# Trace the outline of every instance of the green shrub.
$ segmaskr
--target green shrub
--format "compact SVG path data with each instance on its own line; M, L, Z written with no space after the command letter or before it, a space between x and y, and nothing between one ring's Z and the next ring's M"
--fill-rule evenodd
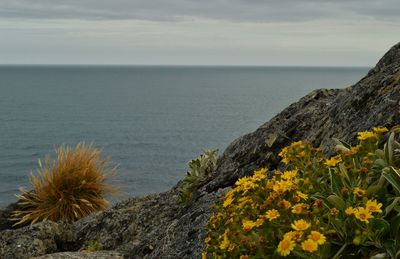
M329 158L324 157L322 151L303 141L294 142L280 152L285 170L275 170L271 179L266 178L267 169L262 168L254 172L253 176L239 179L232 190L227 193L220 203L214 206L214 212L209 221L207 235L205 239L206 248L202 258L273 258L278 257L301 258L374 258L400 258L400 248L400 144L395 140L399 138L400 127L392 129L385 142L384 147L380 148L386 128L375 128L371 131L358 133L359 144L353 147L341 142L337 144L337 155Z
M56 150L56 160L52 161L48 154L43 164L39 161L38 175L31 174L30 182L33 189L32 191L27 191L21 188L21 194L17 195L20 209L14 213L14 219L18 222L14 225L22 225L45 220L60 221L75 221L93 212L105 209L109 205L104 196L113 192L115 190L105 182L115 171L115 168L108 167L108 160L100 157L101 151L92 147L92 145L86 145L84 143L76 145L75 149L62 146Z
M83 250L87 252L91 252L100 251L104 249L102 245L102 244L97 241L96 241L90 240L92 241L89 241L87 245Z
M189 171L186 173L186 177L183 179L181 184L178 190L179 194L179 200L182 205L186 206L190 200L194 191L198 188L200 181L209 175L215 170L218 154L218 150L204 150L203 154L202 154L196 159L192 160L188 163L189 167Z

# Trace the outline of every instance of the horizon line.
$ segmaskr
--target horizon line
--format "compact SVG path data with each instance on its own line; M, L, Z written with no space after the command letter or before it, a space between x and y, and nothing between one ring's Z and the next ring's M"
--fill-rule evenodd
M352 66L346 65L259 65L253 64L255 65L243 64L232 64L234 65L228 64L117 64L113 63L109 64L89 64L91 63L83 64L78 64L68 63L64 64L60 63L48 63L40 64L42 63L22 64L13 63L11 64L0 64L1 67L10 66L8 67L15 66L56 66L60 67L65 66L76 66L76 67L80 66L84 67L85 66L90 67L88 66L95 67L134 67L234 67L242 68L248 67L257 68L268 67L297 68L371 68L375 66L369 66L363 65L365 66L357 65Z

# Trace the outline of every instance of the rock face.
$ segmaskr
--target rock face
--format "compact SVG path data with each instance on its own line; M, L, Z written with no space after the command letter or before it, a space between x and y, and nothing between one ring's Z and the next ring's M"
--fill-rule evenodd
M383 126L390 127L400 123L400 43L392 48L366 76L353 86L339 90L330 90L324 89L314 91L288 107L254 132L237 139L228 147L218 161L216 170L213 175L204 181L188 206L184 208L178 205L176 187L167 192L139 198L133 198L118 204L111 209L88 217L77 222L73 225L49 222L45 222L15 230L2 230L0 240L0 258L23 258L63 251L76 251L86 247L91 242L98 242L104 249L115 251L102 253L129 258L198 258L201 254L207 221L211 213L211 207L234 183L238 178L251 174L254 169L264 166L273 169L277 167L279 161L277 154L281 148L296 140L306 139L323 147L326 152L331 152L332 144L331 138L335 137L350 142L355 139L356 132L369 129L374 126ZM87 253L77 252L48 255L41 258L63 258L67 255L71 258L89 258ZM18 244L25 244L23 252L19 250ZM0 223L4 221L0 212ZM3 229L8 227L5 223Z
M1 232L0 241L0 258L29 258L55 252L64 248L69 244L73 246L76 236L73 225L57 223L49 221L45 221L34 225L30 227L25 227L14 230L5 230Z

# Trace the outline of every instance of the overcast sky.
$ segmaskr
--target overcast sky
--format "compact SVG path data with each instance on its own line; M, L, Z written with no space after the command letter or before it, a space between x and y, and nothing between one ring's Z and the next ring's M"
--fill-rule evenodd
M377 61L391 46L400 41L400 0L63 0L0 0L0 64L163 64L182 65L186 64L201 65L289 65L322 66L373 66Z

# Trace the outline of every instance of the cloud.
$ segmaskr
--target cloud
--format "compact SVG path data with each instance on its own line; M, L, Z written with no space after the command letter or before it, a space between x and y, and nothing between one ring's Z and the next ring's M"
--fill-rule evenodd
M53 19L111 20L137 20L160 21L178 21L194 19L226 20L236 22L284 22L307 21L336 18L355 19L365 18L392 21L399 21L400 6L397 0L305 0L71 0L67 1L61 0L4 0L0 5L0 18Z

